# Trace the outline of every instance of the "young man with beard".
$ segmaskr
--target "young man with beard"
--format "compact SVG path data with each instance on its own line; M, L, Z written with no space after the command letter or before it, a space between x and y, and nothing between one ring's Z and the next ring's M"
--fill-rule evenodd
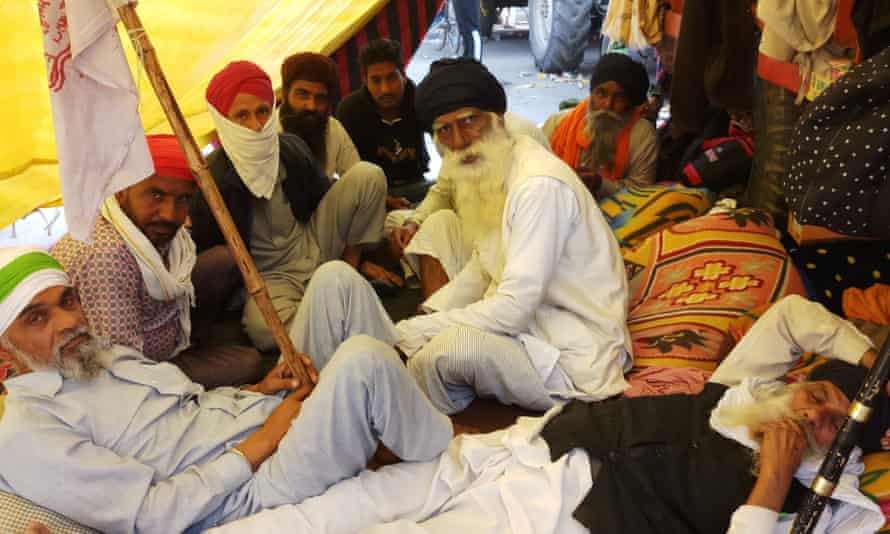
M0 491L16 494L102 532L151 533L196 532L273 507L300 502L323 492L332 484L361 472L380 442L406 461L426 461L439 455L454 434L449 419L436 411L413 382L393 348L367 336L355 336L339 348L320 378L313 373L313 383L299 384L281 364L259 383L243 389L223 388L208 391L188 379L177 367L146 359L139 351L118 345L108 346L92 335L76 294L60 265L50 255L33 249L0 248L0 360L12 362L17 374L4 382L8 392L0 429Z
M573 402L540 418L522 418L506 431L457 438L436 461L397 465L341 482L314 500L268 511L216 530L209 534L255 534L281 531L320 534L372 531L376 534L404 532L483 534L680 533L787 533L803 495L817 474L822 457L845 420L849 405L875 356L868 339L849 324L817 304L796 296L783 299L766 312L720 365L700 394L612 399L596 403ZM884 521L880 508L858 490L858 477L864 468L856 449L814 531L821 534L857 534L879 530ZM807 382L789 386L780 380L805 351L836 359L812 372ZM887 397L883 395L859 445L867 452L875 451L886 428ZM336 513L348 507L351 514Z
M429 186L424 177L428 169L429 158L423 131L414 108L415 84L405 76L400 43L385 38L371 42L362 49L359 58L364 83L363 87L347 96L337 107L337 117L343 124L356 146L363 160L378 164L387 176L389 195L393 199L388 208L405 208L412 202L418 202L422 200Z
M386 181L378 167L361 161L332 185L302 139L290 133L278 133L274 113L274 94L269 76L252 62L240 61L231 63L211 80L206 93L208 108L217 128L222 148L211 157L210 169L238 230L267 286L274 305L284 323L289 324L297 312L308 282L320 264L340 258L369 277L402 282L398 277L361 258L365 248L381 241L385 213ZM203 196L197 194L191 208L193 235L199 251L224 245L224 239ZM255 345L262 350L274 350L275 342L255 302L251 298L244 308L243 320L246 331Z
M70 274L95 332L115 343L133 348L154 361L169 361L179 366L190 379L207 387L252 383L263 375L261 355L253 347L223 346L211 339L211 327L224 303L220 298L220 290L241 280L235 263L225 261L226 250L208 250L197 256L194 242L184 225L196 186L183 150L173 135L154 135L147 138L155 169L155 174L107 199L96 222L90 244L65 235L52 249L52 253Z
M547 409L561 398L604 399L620 393L628 386L622 374L630 367L630 340L626 325L627 288L622 259L615 239L592 197L568 166L528 136L513 137L504 127L506 96L498 81L476 62L459 60L430 71L418 87L415 104L419 116L443 153L443 173L452 178L457 215L442 217L442 231L463 236L453 241L475 243L468 263L423 304L433 313L400 322L397 326L403 337L399 346L409 358L409 369L438 408L448 414L462 411L478 394L532 409ZM421 245L415 237L405 253Z
M576 171L594 195L599 199L631 185L648 185L654 183L658 156L658 147L654 126L640 115L646 102L649 79L644 67L624 54L612 53L601 57L591 76L591 95L573 109L551 116L543 126L544 133L549 137L553 151Z
M332 116L339 84L336 64L329 58L321 54L306 52L292 55L285 59L281 66L282 90L283 95L279 115L283 131L297 135L307 143L318 163L329 177L343 177L361 158L352 140L341 122Z

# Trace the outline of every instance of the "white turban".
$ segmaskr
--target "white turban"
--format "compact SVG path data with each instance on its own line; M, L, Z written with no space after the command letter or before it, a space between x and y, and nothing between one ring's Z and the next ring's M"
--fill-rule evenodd
M31 247L0 247L0 335L3 335L12 323L37 294L48 288L55 286L71 286L70 280L60 264L46 252Z

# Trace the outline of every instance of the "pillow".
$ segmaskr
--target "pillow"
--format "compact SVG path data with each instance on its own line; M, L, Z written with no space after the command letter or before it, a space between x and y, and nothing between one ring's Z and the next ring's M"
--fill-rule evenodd
M705 216L682 222L649 237L634 250L626 251L624 256L629 282L629 303L628 326L631 333L635 366L691 367L713 371L732 346L728 341L730 323L742 315L790 294L806 295L801 279L778 238L769 216L758 210L741 209Z
M712 194L707 189L691 188L680 185L657 185L649 187L627 187L599 201L600 208L623 249L630 248L638 244L648 236L679 222L693 218L706 212L712 205Z
M83 526L57 513L36 505L21 497L0 491L0 531L4 534L23 534L30 523L36 521L46 526L52 534L95 534L99 531Z

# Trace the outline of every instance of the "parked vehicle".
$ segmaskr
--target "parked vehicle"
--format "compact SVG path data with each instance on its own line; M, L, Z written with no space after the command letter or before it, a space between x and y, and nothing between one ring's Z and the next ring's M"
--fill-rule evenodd
M609 5L609 0L481 0L482 20L481 28L483 35L490 35L499 10L508 7L527 7L528 11L530 46L537 66L542 72L557 73L576 70L583 60L584 52L593 36L598 36Z

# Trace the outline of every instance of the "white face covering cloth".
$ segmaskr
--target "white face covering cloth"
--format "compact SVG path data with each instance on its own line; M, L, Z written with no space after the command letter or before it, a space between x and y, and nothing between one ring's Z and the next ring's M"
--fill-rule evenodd
M191 280L191 274L196 262L196 246L185 226L179 228L171 242L168 254L169 268L155 246L121 209L115 196L107 197L100 213L117 231L138 263L147 291L152 298L161 301L177 300L182 335L171 357L188 347L191 331L190 312L196 298Z
M277 113L273 113L269 118L260 132L256 132L233 122L218 112L214 106L207 101L207 106L217 130L221 144L243 182L253 195L259 198L270 199L278 178L279 162L278 121Z

